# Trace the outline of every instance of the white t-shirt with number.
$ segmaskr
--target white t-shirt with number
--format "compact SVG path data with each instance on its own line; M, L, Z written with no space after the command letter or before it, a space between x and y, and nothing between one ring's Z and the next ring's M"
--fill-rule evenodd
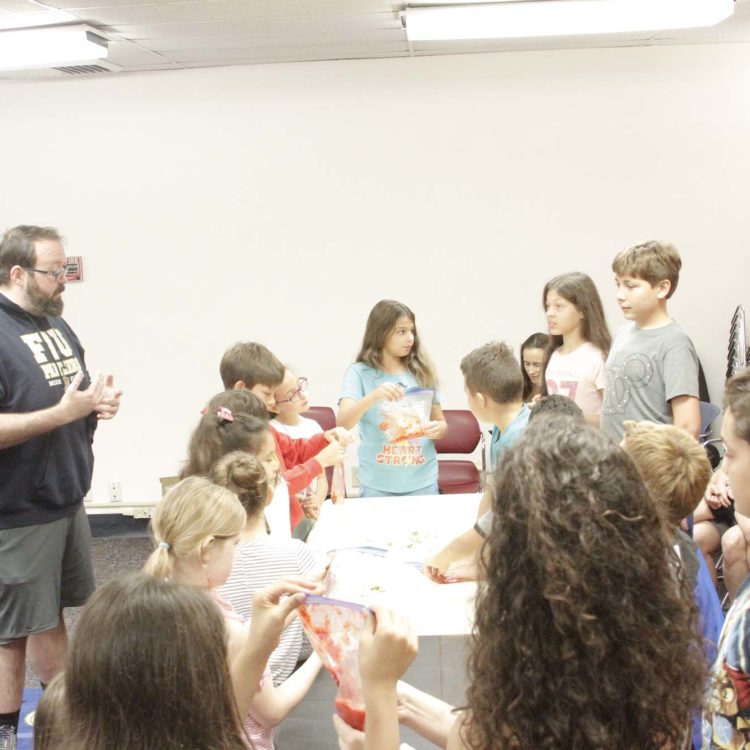
M605 358L602 351L590 342L586 342L569 354L561 354L559 348L551 355L545 374L548 394L558 394L569 397L580 407L585 415L600 415L602 410L602 392L606 385Z

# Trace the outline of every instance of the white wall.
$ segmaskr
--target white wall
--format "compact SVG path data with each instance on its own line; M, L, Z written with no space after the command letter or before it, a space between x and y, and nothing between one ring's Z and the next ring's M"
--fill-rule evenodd
M105 480L121 478L126 502L158 497L158 476L175 473L202 405L220 386L217 363L224 349L238 339L262 341L310 377L314 403L334 404L343 372L357 350L369 308L383 296L403 300L416 311L421 335L442 376L446 407L464 406L458 361L464 353L494 337L517 343L544 325L540 296L545 279L566 270L585 270L600 286L612 328L621 322L612 295L610 261L617 249L651 236L674 241L683 253L684 270L671 310L692 336L707 371L713 399L721 398L729 319L737 303L748 305L747 264L750 107L750 47L733 44L444 57L209 69L78 80L0 83L0 226L33 223L56 225L69 238L69 252L85 257L86 281L66 291L66 317L86 344L89 368L113 370L126 393L121 415L97 433L94 500L106 501Z

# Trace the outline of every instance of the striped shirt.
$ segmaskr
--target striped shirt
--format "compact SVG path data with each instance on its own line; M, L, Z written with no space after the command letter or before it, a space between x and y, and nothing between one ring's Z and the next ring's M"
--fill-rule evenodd
M265 537L238 544L231 575L224 585L217 590L221 596L228 600L243 619L248 620L252 615L252 599L255 592L272 584L280 578L290 576L305 576L319 565L319 560L311 549L299 540ZM289 678L299 660L308 657L311 651L299 619L295 618L282 633L279 644L272 654L268 663L275 686Z

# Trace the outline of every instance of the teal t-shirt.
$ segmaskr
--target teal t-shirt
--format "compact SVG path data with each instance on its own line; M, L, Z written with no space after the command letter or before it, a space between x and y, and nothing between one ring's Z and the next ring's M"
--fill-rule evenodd
M504 449L516 442L528 424L530 413L529 405L525 404L510 424L501 432L497 426L493 426L490 447L490 468L494 471L497 466L500 455Z
M401 493L415 491L436 483L438 475L437 456L433 439L423 438L388 444L384 431L380 427L382 419L380 402L364 413L359 423L360 447L358 452L360 485L384 492ZM359 361L348 368L339 398L350 398L358 401L385 382L393 382L408 388L418 386L415 376L409 372L393 375L379 370ZM440 403L437 393L432 403Z

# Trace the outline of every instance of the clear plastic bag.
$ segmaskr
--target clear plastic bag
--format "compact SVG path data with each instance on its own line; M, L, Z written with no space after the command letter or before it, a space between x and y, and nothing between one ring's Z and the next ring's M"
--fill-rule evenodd
M345 478L345 471L343 463L334 466L333 469L330 492L330 496L333 503L336 504L343 502L346 497Z
M359 604L323 597L308 595L305 603L299 609L299 616L310 643L338 686L334 702L336 713L349 725L359 730L365 730L365 712L359 668L359 643L362 629L371 615L367 608Z
M433 389L414 387L405 389L402 398L397 401L385 401L381 407L381 413L383 420L380 424L381 429L386 433L386 438L389 443L399 442L423 437L426 423L430 421L430 416L434 393Z

